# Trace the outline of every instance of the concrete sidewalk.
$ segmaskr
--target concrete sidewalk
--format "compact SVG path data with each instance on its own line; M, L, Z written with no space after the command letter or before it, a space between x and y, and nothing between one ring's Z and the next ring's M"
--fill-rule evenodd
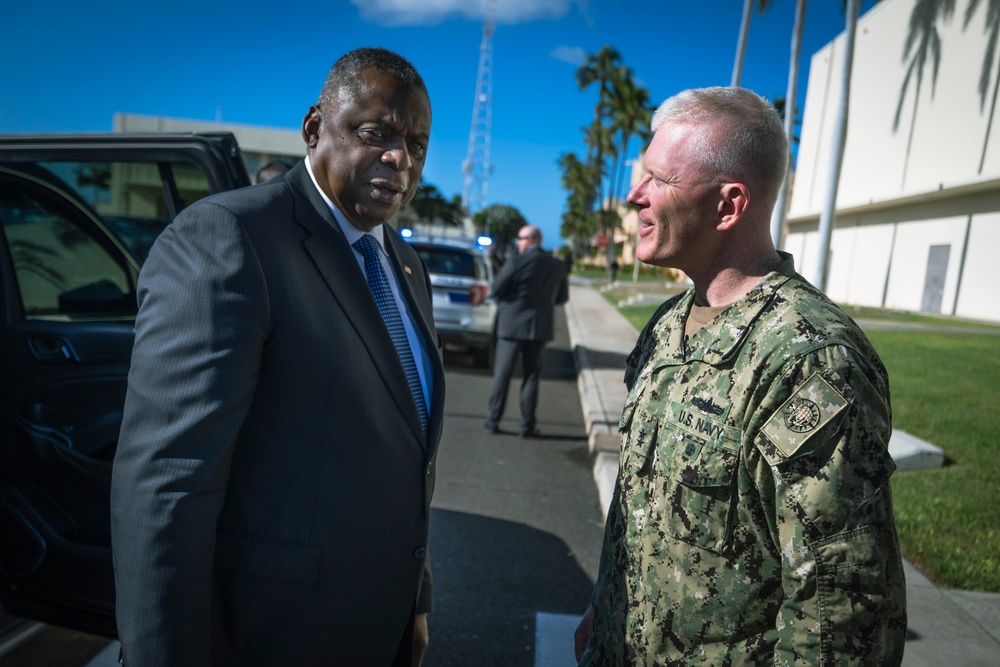
M627 393L623 381L625 358L635 343L638 332L607 300L585 282L571 278L571 297L565 308L570 337L578 368L578 384L591 452L595 455L594 474L602 506L606 515L618 470L618 423ZM907 643L903 663L906 667L984 667L1000 664L1000 594L939 589L905 561L908 615Z

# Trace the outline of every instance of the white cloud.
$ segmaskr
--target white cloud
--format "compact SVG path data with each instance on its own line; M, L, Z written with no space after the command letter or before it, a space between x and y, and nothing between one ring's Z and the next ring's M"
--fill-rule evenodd
M580 47L559 46L550 53L551 57L578 67L583 65L586 60L587 56L586 52Z
M358 9L362 18L386 26L434 25L447 18L458 16L472 20L483 20L485 3L472 0L350 0ZM496 4L495 21L499 24L527 23L539 19L558 19L566 15L571 5L578 5L584 11L589 0L498 0Z

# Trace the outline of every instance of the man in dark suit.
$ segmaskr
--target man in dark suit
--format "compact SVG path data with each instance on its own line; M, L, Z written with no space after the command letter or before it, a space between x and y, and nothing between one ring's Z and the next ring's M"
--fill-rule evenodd
M538 385L545 354L545 344L554 338L555 307L568 301L568 289L565 264L541 249L542 233L536 226L528 225L521 228L516 239L519 253L506 260L492 286L492 296L498 303L498 320L493 383L489 400L485 430L494 434L499 431L498 424L504 412L509 384L518 355L521 355L523 380L520 393L521 420L519 433L522 438L539 436L535 415L538 397Z
M365 48L339 58L301 125L308 156L288 172L263 184L210 197L186 209L156 242L141 272L136 337L121 437L113 474L112 523L119 631L125 666L279 665L418 666L427 640L426 614L432 606L427 551L428 521L443 414L444 376L433 323L429 280L417 255L384 222L412 197L420 180L431 127L430 101L424 83L411 64L390 50Z

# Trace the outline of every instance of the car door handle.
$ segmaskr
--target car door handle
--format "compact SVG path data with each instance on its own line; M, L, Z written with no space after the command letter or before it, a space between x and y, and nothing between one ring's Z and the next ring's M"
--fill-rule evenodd
M57 362L66 363L78 361L78 357L70 342L62 338L56 337L50 337L32 336L28 338L28 345L33 355L38 361L47 362Z

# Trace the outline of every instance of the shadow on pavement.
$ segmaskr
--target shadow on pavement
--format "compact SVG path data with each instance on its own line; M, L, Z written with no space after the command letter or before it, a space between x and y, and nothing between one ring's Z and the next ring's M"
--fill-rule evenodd
M534 665L535 619L537 612L580 615L589 603L593 582L579 566L566 543L553 535L522 524L454 511L433 509L431 522L430 553L433 560L435 611L429 617L430 644L423 667L485 667L492 666L513 667Z
M588 361L588 368L592 370L607 369L620 369L624 370L626 367L626 360L627 354L619 351L614 351L596 350L581 346L582 352L585 354Z
M546 431L537 432L534 434L524 438L520 438L518 429L510 429L498 428L496 435L500 436L504 435L517 437L525 442L564 441L570 442L571 441L586 443L588 439L586 435L553 434Z

